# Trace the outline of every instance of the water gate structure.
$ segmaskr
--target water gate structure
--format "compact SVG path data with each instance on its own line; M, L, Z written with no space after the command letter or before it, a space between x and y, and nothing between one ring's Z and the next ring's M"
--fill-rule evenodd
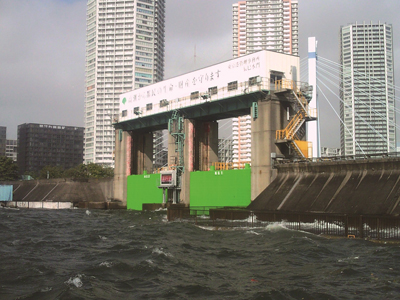
M298 82L299 76L299 57L290 55L267 51L260 51L173 78L120 95L120 114L114 124L116 130L114 198L128 202L128 208L140 209L140 203L154 203L155 199L192 206L201 191L208 193L207 200L212 195L218 194L218 190L224 188L227 193L226 198L231 200L250 184L246 195L242 195L244 200L234 203L230 201L218 204L233 205L247 205L261 193L270 183L275 173L273 169L273 160L278 157L285 158L308 157L312 147L305 139L305 122L317 119L315 110L309 107L309 86ZM226 166L221 167L218 163L218 120L241 116L251 114L251 170L248 165L242 171L239 164L234 165L232 170L226 170ZM168 129L168 167L159 173L153 171L153 131ZM200 179L198 172L211 172L209 176ZM241 175L240 171L249 176L248 181L244 175L231 176L230 171ZM215 202L204 200L210 206L217 206ZM130 199L134 199L134 204L130 205Z

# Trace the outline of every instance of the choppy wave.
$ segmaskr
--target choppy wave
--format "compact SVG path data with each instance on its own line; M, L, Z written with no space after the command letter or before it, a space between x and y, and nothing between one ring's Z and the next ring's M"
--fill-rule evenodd
M231 229L214 227L200 226L185 222L166 222L165 211L152 212L77 210L57 211L0 209L0 279L0 299L396 299L400 298L400 247L395 244L377 244L363 240L349 239L332 239L286 228L284 222L269 224L256 228L236 227Z

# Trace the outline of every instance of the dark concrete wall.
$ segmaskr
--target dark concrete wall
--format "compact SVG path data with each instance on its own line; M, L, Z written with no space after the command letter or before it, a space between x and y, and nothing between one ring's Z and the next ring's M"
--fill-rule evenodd
M400 158L389 158L387 159L375 159L355 161L327 162L286 164L277 166L278 174L276 178L248 207L252 210L272 210L298 212L319 212L330 213L363 214L396 215L400 214Z
M6 184L12 184L14 192L13 197L13 201L42 201L65 202L104 202L114 199L113 192L113 178L107 179L91 180L87 182L79 182L61 179L57 180L20 181L7 182Z

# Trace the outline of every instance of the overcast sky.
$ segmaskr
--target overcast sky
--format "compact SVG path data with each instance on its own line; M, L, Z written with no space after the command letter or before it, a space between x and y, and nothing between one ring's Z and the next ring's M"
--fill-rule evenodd
M0 0L0 126L7 126L7 137L14 140L17 136L17 125L24 123L38 123L79 126L83 126L85 66L85 32L86 0ZM166 0L166 37L165 78L171 77L232 58L232 4L238 1L230 0ZM400 0L299 0L299 12L300 58L307 57L307 37L314 36L318 39L318 56L338 62L339 56L339 32L340 26L362 21L385 22L393 25L395 62L399 60L400 48ZM339 121L325 100L320 99L321 141L322 146L339 147ZM395 77L400 78L400 63L395 68ZM338 107L339 100L333 97L331 101Z

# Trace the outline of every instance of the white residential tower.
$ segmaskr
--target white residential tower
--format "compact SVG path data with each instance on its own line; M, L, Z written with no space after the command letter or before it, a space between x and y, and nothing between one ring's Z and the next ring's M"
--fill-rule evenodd
M236 57L262 50L274 51L289 54L298 55L298 0L246 0L233 4L233 56ZM251 116L243 116L245 117L234 118L232 126L233 142L233 162L240 163L248 163L251 159Z
M395 108L394 73L393 38L392 25L380 23L376 24L372 23L358 23L342 27L340 31L341 55L341 103L340 107L341 117L341 145L342 155L369 154L396 151L396 131Z
M84 152L84 162L102 164L106 166L114 166L114 130L112 124L119 111L119 94L163 80L164 68L164 28L165 0L87 0L86 64L85 117Z

